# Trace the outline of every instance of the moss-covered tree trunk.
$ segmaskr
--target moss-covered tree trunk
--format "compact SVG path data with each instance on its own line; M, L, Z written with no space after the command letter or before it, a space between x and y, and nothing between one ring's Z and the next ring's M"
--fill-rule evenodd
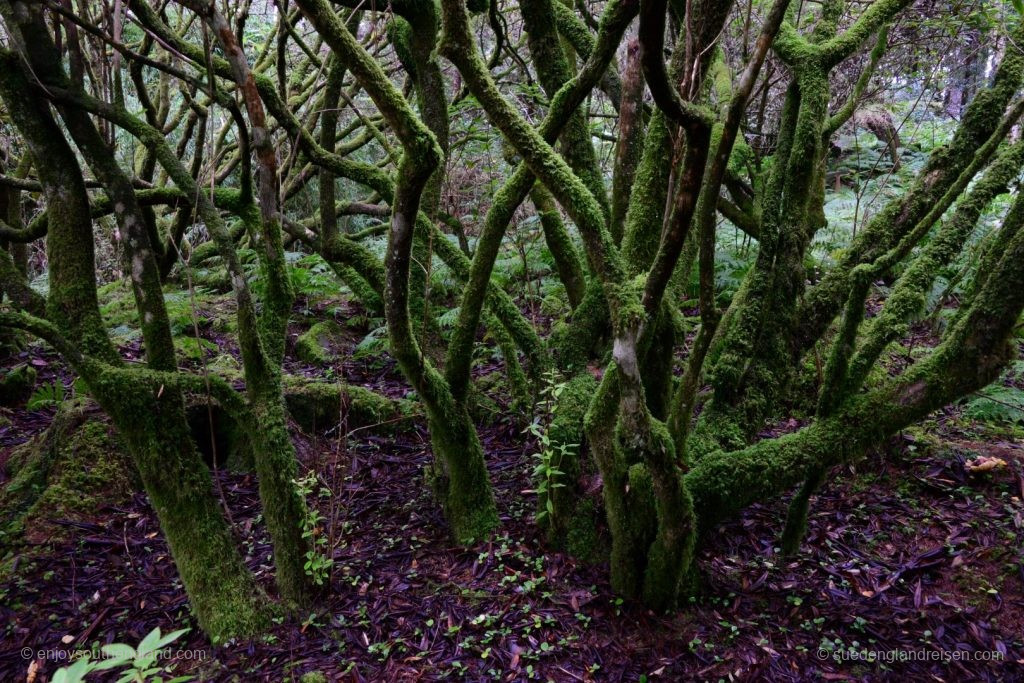
M127 438L135 464L155 508L199 624L215 640L255 634L268 623L267 603L242 561L213 495L211 478L190 440L180 393L171 387L165 392L162 383L145 382L147 370L120 369L120 359L107 338L97 304L89 202L76 158L45 104L31 86L17 54L1 52L0 93L16 126L32 151L46 195L48 215L47 250L51 285L47 308L52 326L39 321L38 330L66 337L66 346L59 349L86 381L91 391ZM4 18L10 27L33 21L27 7L3 5Z
M443 508L456 540L464 543L484 538L498 523L497 514L484 462L483 450L465 404L455 400L447 382L424 355L417 340L410 311L410 275L414 237L419 223L430 219L420 213L421 194L444 156L432 132L413 112L378 64L353 37L323 0L300 0L299 6L336 53L346 59L350 70L373 100L399 138L404 150L394 191L388 249L386 260L385 305L392 352L426 408L435 458L430 482Z
M210 473L192 442L180 391L158 381L148 381L133 370L104 368L86 375L91 391L125 437L149 499L158 517L195 616L201 628L214 642L258 634L270 625L271 605L244 564L217 501Z
M852 113L852 103L832 116L818 103L813 105L818 114L811 116L806 95L817 95L828 83L809 81L816 69L832 69L906 5L898 0L877 3L846 31L835 36L839 5L826 4L827 13L808 41L789 27L776 44L776 50L796 71L790 119L783 118L779 149L786 143L801 154L776 152L772 175L780 182L766 181L762 201L765 208L758 263L745 284L745 301L735 305L718 354L710 369L716 393L700 431L704 437L699 451L742 447L780 408L779 400L789 388L794 367L823 336L848 299L858 266L877 264L887 252L918 230L928 230L942 213L933 211L938 204L947 208L960 193L949 191L960 177L973 177L978 168L969 169L977 151L996 131L1008 103L1021 82L1023 60L1019 49L1008 50L997 70L992 85L978 94L965 114L951 142L934 151L908 191L888 202L858 235L835 268L805 294L801 257L819 225L821 192L809 197L796 196L804 205L796 203L778 173L783 167L787 178L807 175L806 187L820 190L820 149L817 168L810 163L808 125L830 132ZM875 268L875 278L880 277L900 259L894 259L884 269ZM1016 42L1024 32L1019 23L1012 32ZM881 55L873 54L868 71ZM884 47L884 35L877 43Z
M734 449L748 443L777 410L793 375L794 353L792 337L805 284L804 254L820 224L815 206L824 199L819 190L824 152L824 133L828 129L829 73L907 4L903 0L877 3L842 34L836 35L844 3L827 1L811 35L806 39L787 23L772 47L794 73L782 112L778 145L763 193L758 256L743 285L743 295L734 301L709 373L715 394L702 415L696 455L718 448Z
M299 606L309 605L315 591L313 580L306 568L309 541L302 533L307 508L294 483L299 471L295 451L288 432L281 378L286 332L294 296L287 270L282 242L277 152L270 135L266 113L244 51L230 24L213 2L182 2L192 7L205 21L216 36L242 94L248 120L252 148L258 161L257 188L258 215L243 215L264 271L266 290L258 316L239 305L239 336L251 416L262 437L254 441L254 456L263 511L273 543L277 585L285 599ZM243 281L235 284L237 294L245 288Z

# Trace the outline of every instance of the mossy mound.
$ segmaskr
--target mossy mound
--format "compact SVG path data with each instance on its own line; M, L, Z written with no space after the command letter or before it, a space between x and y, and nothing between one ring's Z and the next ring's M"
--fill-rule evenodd
M243 369L240 362L234 357L228 353L221 353L208 362L207 368L210 373L217 375L229 382L232 382L244 380L244 376Z
M5 555L22 540L35 544L60 537L62 530L54 521L86 521L101 507L126 500L140 487L135 470L123 445L106 420L86 406L77 402L62 403L48 430L14 450L6 465L11 480L0 492L0 547Z
M31 366L22 364L12 368L0 377L0 405L11 407L21 404L30 396L35 384L37 376L36 370Z
M13 355L23 350L26 344L26 340L23 334L18 330L9 328L0 329L0 353Z
M393 420L409 412L410 406L404 401L394 401L365 388L338 383L312 382L295 377L285 377L284 390L286 406L292 418L305 432L315 432L329 430L344 421L348 429L379 424Z
M336 356L333 349L336 343L342 338L342 328L334 320L326 320L315 324L306 332L298 337L295 343L295 354L301 360L312 365L329 365Z

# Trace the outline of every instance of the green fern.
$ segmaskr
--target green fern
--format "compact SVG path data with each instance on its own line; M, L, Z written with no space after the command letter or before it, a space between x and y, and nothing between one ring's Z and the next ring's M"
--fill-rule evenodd
M386 327L380 326L370 331L354 348L352 354L354 358L361 358L382 353L387 350L387 332Z
M967 403L965 414L970 418L985 422L1012 423L1024 424L1024 391L1014 387L998 386L990 386L976 393L973 398Z
M64 401L65 395L65 391L63 386L59 381L54 381L50 383L40 385L32 394L26 404L27 411L33 411L59 404Z
M1024 360L1016 360L1009 368L1001 381L988 386L975 393L966 404L965 416L984 422L1011 423L1024 424L1024 391L1008 382L1020 384L1024 378Z

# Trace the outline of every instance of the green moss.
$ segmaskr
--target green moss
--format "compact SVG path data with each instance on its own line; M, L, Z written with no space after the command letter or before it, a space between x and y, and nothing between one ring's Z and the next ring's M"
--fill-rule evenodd
M715 423L703 435L713 440L723 431L729 442L717 440L724 449L747 444L780 406L780 400L792 380L794 361L789 341L796 319L796 310L805 286L803 257L814 231L805 229L816 170L822 154L822 129L828 114L829 85L826 70L815 61L815 47L795 36L800 50L809 53L795 58L797 81L788 89L779 133L778 164L773 166L763 199L763 220L760 246L755 264L744 280L742 298L736 298L728 326L723 328L721 350L708 376L715 392L700 421ZM737 429L744 437L738 444L731 439Z
M319 671L311 671L303 674L300 678L300 683L328 683L328 679L326 675Z
M296 356L301 360L312 365L328 365L334 360L335 356L333 349L334 344L340 339L342 332L341 327L334 320L325 320L315 324L306 332L299 336L295 343Z
M996 130L1009 102L1017 91L1024 75L1024 53L1016 49L1006 52L989 87L980 90L972 100L964 114L951 142L934 150L908 190L889 201L882 210L875 214L846 251L837 267L831 269L821 281L808 292L801 305L801 324L794 334L795 346L800 352L808 349L823 334L842 307L851 283L852 272L859 264L872 262L896 244L916 226L923 217L930 212L974 158L976 152ZM1011 40L1017 45L1024 39L1024 22L1019 22L1012 30Z
M509 295L500 287L488 287L487 292L487 305L523 353L527 362L531 378L539 378L550 365L550 359L546 351L546 347L533 325L522 313ZM471 268L471 262L463 252L440 232L435 225L432 240L433 247L438 257L462 280L468 280ZM427 219L426 225L434 225Z
M819 352L815 351L806 355L794 371L793 380L787 393L787 409L795 417L805 417L813 415L816 409L816 401L821 387L826 359L822 358Z
M559 38L555 20L554 5L561 0L523 0L520 5L529 48L542 87L549 98L554 98L559 89L572 78L573 71ZM587 191L599 205L605 220L611 215L602 173L598 164L583 111L578 110L569 117L560 137L563 154L566 162L586 187Z
M555 263L559 278L566 290L569 308L575 308L583 298L586 286L586 279L581 260L556 206L554 199L540 184L534 184L530 196L538 212L547 245ZM564 306L560 298L555 306ZM549 310L553 304L546 304Z
M365 388L337 383L313 382L298 377L286 377L284 384L284 398L289 414L305 432L320 432L331 428L343 421L348 429L377 425L401 417L401 404Z
M623 494L623 505L616 520L608 519L614 535L610 557L613 590L627 598L637 600L642 597L645 567L647 562L647 552L654 540L657 521L654 499L654 490L651 475L645 465L638 463L628 468ZM606 491L606 510L608 500Z
M88 353L111 360L116 359L116 353L104 331L98 309L96 290L93 235L88 194L78 161L62 130L55 120L49 104L30 85L23 64L15 53L5 49L0 51L0 93L12 122L23 137L33 157L33 164L45 191L48 216L48 228L46 238L50 288L46 304L48 318L60 327L70 339ZM31 23L27 15L18 19L19 30Z
M787 513L785 525L780 540L781 551L785 555L791 556L797 553L807 529L807 520L810 497L820 486L824 481L827 469L820 466L811 473L791 500Z
M938 272L960 253L975 227L981 214L994 198L1008 190L1008 183L1016 177L1024 160L1024 143L1019 142L1003 149L966 195L961 197L952 216L943 223L895 283L880 313L865 324L864 339L849 364L849 376L843 387L845 394L858 390L870 373L877 368L877 360L888 345L906 335L908 323L924 309L927 294ZM967 184L969 174L963 174L940 204L922 222L922 228L928 228L943 210L952 194L959 196ZM901 243L879 261L897 261L902 252L910 249L911 245ZM865 266L860 266L851 273L856 281L861 273L874 280L878 271L868 271ZM994 265L983 261L977 272L988 273ZM1007 215L1006 221L1021 220L1016 216ZM1015 210L1020 211L1023 207L1015 203Z
M24 402L30 395L35 385L37 374L36 370L29 365L25 364L13 367L0 377L0 405L11 407Z
M606 534L602 533L603 511L600 501L591 498L577 499L576 505L566 521L565 544L566 551L579 561L589 564L597 564L607 560L609 552L609 544Z
M193 285L221 293L229 293L231 290L231 279L228 273L222 268L204 268L195 269L192 275L192 281ZM200 246L206 246L212 243L205 243Z
M444 387L443 381L431 366L425 365L429 378L420 385L432 396L421 396L427 416L432 446L435 456L426 473L426 480L443 509L455 541L461 544L469 544L486 538L499 522L495 504L484 459L483 447L465 403L456 403Z
M100 507L126 500L140 486L124 447L105 422L89 418L84 409L69 402L61 406L49 429L13 452L7 466L12 478L0 493L0 538L5 549L9 549L23 538L30 543L40 543L58 538L66 534L66 528L51 524L55 520L83 521L90 519Z
M244 565L213 492L213 480L194 447L186 417L180 383L185 383L185 376L152 371L136 367L122 368L86 361L83 365L90 391L111 418L125 442L157 516L199 625L214 642L229 638L254 635L267 626L270 614L266 597ZM280 451L282 444L272 439L273 431L260 424L262 438L256 446ZM265 504L264 513L268 520L271 513Z
M675 363L674 352L677 334L672 318L673 310L669 304L663 303L655 320L653 329L649 336L651 340L647 350L643 355L641 371L644 385L646 403L649 411L654 418L660 420L667 420L674 384L673 370Z
M577 176L565 159L556 153L544 138L500 92L482 60L470 27L465 7L454 2L443 2L442 6L444 30L440 51L454 63L462 74L467 86L480 103L491 121L513 148L522 155L525 163L555 197L580 230L587 254L588 264L602 282L615 283L621 281L624 269L607 227L607 206L595 198L584 181Z
M570 534L576 526L575 533L596 533L596 521L593 514L580 513L580 506L589 495L587 481L595 476L591 460L586 455L585 434L583 428L584 417L597 388L597 381L588 373L581 373L567 382L559 395L554 415L547 432L552 452L552 467L562 473L549 481L549 493L552 504L552 513L545 517L549 541L558 546L568 548ZM546 496L538 496L538 510L547 509Z
M739 174L746 173L754 165L756 158L753 150L742 137L735 141L729 158L728 171Z
M55 342L78 369L124 439L158 517L199 624L213 640L254 634L267 624L266 600L243 563L212 492L211 476L196 453L188 433L181 393L173 387L174 372L157 375L139 368L125 368L106 334L98 308L89 200L75 154L68 147L60 128L53 122L48 103L41 103L37 92L17 85L22 67L4 64L0 71L0 93L8 104L17 101L18 119L32 147L33 163L47 191L49 222L47 245L51 283L47 307L49 322L65 334L76 348ZM168 145L165 136L117 106L98 101L79 90L66 94L77 122L88 121L85 110L119 120L155 153L179 187L195 197L208 230L225 244L224 258L235 255L219 215L202 192L198 192L193 178ZM43 47L50 41L42 16L33 11L16 15L22 31L31 28L39 39L24 43ZM238 287L239 318L255 319L246 288ZM153 364L174 370L173 356ZM265 510L272 536L275 531L272 510ZM276 301L273 296L264 299L264 316ZM268 229L266 236L269 248L279 247ZM73 121L65 115L66 127L74 133ZM147 333L147 353L153 361L151 342ZM279 453L281 444L272 441L267 444ZM160 294L147 286L149 299ZM9 25L16 21L6 12ZM8 51L0 50L6 63Z
M659 244L659 237L663 226L669 176L672 165L672 141L665 115L659 109L653 115L647 129L642 154L629 200L622 250L624 260L634 275L649 268Z
M582 370L592 358L601 355L608 345L610 328L608 305L599 282L593 278L587 284L583 299L573 312L569 321L556 323L552 331L550 344L554 351L561 368L569 372Z
M104 317L109 326L127 325L134 321L135 305L131 297L132 293L128 280L123 278L109 283L99 288L97 292L100 304L100 310Z
M515 172L510 180L499 189L487 214L477 244L467 283L460 299L458 320L452 333L445 361L445 378L456 400L463 400L469 384L472 361L472 349L475 343L482 308L496 258L499 252L505 232L514 213L534 183L533 177L522 167Z
M224 353L217 356L208 362L206 366L209 371L221 377L230 382L242 379L242 368L238 360L229 354Z

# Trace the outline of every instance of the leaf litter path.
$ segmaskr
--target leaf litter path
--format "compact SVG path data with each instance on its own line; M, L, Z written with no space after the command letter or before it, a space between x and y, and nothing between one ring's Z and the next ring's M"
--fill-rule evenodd
M195 630L183 592L145 495L138 494L126 506L101 508L94 521L74 524L66 541L36 548L37 557L21 561L15 578L0 585L0 681L24 681L30 662L20 651L88 647L95 642L137 642L153 627L194 629L174 646L202 652L178 659L174 670L217 681L291 681L312 670L344 681L473 680L635 681L645 676L650 680L994 680L1024 680L1024 450L1018 443L983 443L953 426L946 413L930 423L946 445L926 450L905 436L840 475L814 499L804 550L789 561L775 551L785 501L751 507L738 519L719 528L700 555L704 594L676 615L657 616L618 601L609 588L606 567L578 566L571 558L546 548L532 523L528 443L512 424L481 429L503 521L497 536L468 550L450 546L440 514L423 485L422 470L430 458L429 439L421 423L389 437L355 435L342 449L336 440L297 436L300 456L308 463L327 454L338 472L335 567L331 589L316 611L277 623L266 638L211 647ZM257 487L251 474L217 474L249 566L272 592L270 549L259 514ZM973 478L964 466L965 454L982 449L1009 462L1007 469ZM43 661L38 681L60 664ZM859 653L859 661L835 652Z

